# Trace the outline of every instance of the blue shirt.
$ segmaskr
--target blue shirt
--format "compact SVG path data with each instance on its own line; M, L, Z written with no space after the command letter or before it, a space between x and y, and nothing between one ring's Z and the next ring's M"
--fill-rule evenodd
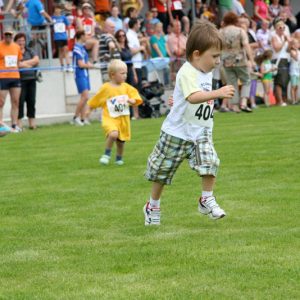
M157 44L159 49L163 56L164 57L168 57L167 51L166 48L166 41L164 36L162 34L159 38L155 35L152 35L150 39L151 51L151 56L154 58L159 56L155 49L153 48L153 44Z
M68 39L67 34L67 26L69 26L69 22L65 16L52 16L52 19L54 24L53 28L54 32L54 40L66 40Z
M115 31L113 32L116 32L121 29L123 29L123 23L121 19L119 18L115 18L111 16L111 17L106 18L115 24Z
M79 67L78 62L79 60L83 60L85 62L83 63L88 63L88 54L84 46L84 45L77 43L74 45L73 52L73 67L75 70L75 76L76 78L81 77L89 77L88 69L82 68Z
M44 16L40 13L44 11L44 7L40 0L28 0L25 5L27 7L28 13L28 22L33 26L41 26L45 24L46 22L46 18L45 20Z

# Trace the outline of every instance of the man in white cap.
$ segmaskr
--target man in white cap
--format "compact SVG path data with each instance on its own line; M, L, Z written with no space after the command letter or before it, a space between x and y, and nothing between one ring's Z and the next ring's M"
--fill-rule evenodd
M18 108L21 89L20 75L18 69L18 68L23 67L23 63L21 62L22 56L21 49L17 44L13 42L13 32L11 28L7 28L3 30L4 36L2 41L0 41L0 124L4 125L3 120L3 109L5 102L6 97L9 91L11 102L11 122L12 126L11 131L17 133L22 130L17 126L18 116Z

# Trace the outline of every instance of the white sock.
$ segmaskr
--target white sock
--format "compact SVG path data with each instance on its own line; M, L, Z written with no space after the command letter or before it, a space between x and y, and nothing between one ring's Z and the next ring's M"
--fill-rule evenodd
M205 198L209 197L213 195L213 191L202 191L202 197Z
M160 206L160 199L158 200L151 199L153 198L150 196L150 203L151 207L154 207L159 208Z

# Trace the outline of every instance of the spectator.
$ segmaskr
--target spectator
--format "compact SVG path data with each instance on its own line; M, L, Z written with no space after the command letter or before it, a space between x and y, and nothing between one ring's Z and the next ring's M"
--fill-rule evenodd
M154 32L150 39L151 50L151 54L152 58L162 57L161 58L172 56L171 55L171 54L163 32L163 24L160 22L155 25ZM165 85L168 85L170 81L169 79L169 75L170 71L169 66L165 66L167 67L163 68L164 82Z
M133 7L129 7L126 12L125 17L123 21L123 27L126 32L127 32L128 28L128 24L129 20L133 18L137 18L138 17L138 13L137 9Z
M292 39L290 49L291 60L290 67L291 87L291 96L292 104L298 104L298 89L300 81L300 60L299 41L296 39Z
M154 5L151 9L151 10L153 14L153 19L155 20L156 18L160 20L160 21L163 25L163 29L165 33L167 33L168 23L168 11L167 6L168 0L154 0Z
M13 42L13 32L11 28L7 28L3 30L4 36L2 41L0 41L0 69L8 72L0 72L0 124L3 124L3 108L5 103L6 97L8 93L10 94L11 104L11 121L12 127L11 131L15 133L21 132L21 129L17 126L19 101L21 90L20 74L18 68L24 67L24 63L21 62L22 58L22 53L20 48L17 44Z
M126 63L127 67L127 77L126 82L131 85L136 85L137 81L137 77L132 61L132 54L130 49L128 45L128 42L125 31L121 29L116 32L115 37L120 46L120 50L121 59Z
M91 50L91 54L93 63L97 63L98 59L99 43L97 39L95 37L95 31L96 23L93 18L92 10L92 6L88 3L84 3L82 6L82 17L78 18L77 21L77 26L78 30L84 30L86 35L85 40L85 47L87 50Z
M186 52L186 47L187 37L182 33L181 28L181 24L179 21L175 20L171 25L172 31L169 35L167 40L167 44L170 52L171 61L170 65L171 69L171 79L172 83L175 80L177 72L178 72L180 68L183 64L185 60Z
M99 56L101 67L102 80L105 82L109 80L107 72L107 65L111 59L120 59L120 49L118 44L114 36L115 28L115 24L111 21L107 19L104 24L103 31L104 32L100 35L99 44Z
M264 52L262 51L266 50L270 48L270 36L271 38L269 27L269 22L266 20L264 20L261 24L261 28L257 30L256 37L259 47L259 51Z
M282 9L281 5L279 4L279 0L271 0L271 4L269 6L269 14L271 18L274 18L279 17L280 13Z
M64 68L64 60L65 60L67 67L67 71L71 71L70 65L70 61L68 53L68 37L67 32L69 24L69 22L66 16L62 16L61 13L62 9L60 5L59 4L55 4L54 9L54 14L52 17L54 36L54 41L55 47L58 52L59 61L62 68Z
M31 26L32 26L32 30L44 30L45 28L46 22L46 18L49 23L52 23L52 20L49 14L46 12L42 3L40 0L28 0L25 5L27 7L28 13L28 21Z
M291 5L289 0L285 0L283 1L282 12L284 12L286 14L287 18L286 24L287 24L289 28L291 33L293 33L297 28L297 22L296 18L293 14Z
M219 5L218 3L219 18L219 22L217 23L221 23L222 19L223 21L224 16L226 13L231 11L232 9L232 0L220 0L218 1Z
M136 71L137 77L137 82L136 86L139 91L143 90L141 84L142 80L142 68L143 52L145 51L145 47L140 45L140 41L138 37L138 33L140 28L140 23L138 19L137 18L133 18L132 20L131 18L128 24L129 28L127 34L128 45L133 55L132 59L134 67ZM137 107L134 107L134 118L138 119L139 117L138 111Z
M247 13L246 13L244 8L242 4L239 0L232 0L232 11L236 13L239 17L247 17L247 18L249 17Z
M290 37L285 34L285 24L281 18L275 18L273 24L275 29L275 33L271 39L271 44L273 51L273 57L274 63L278 66L278 70L276 75L274 79L275 92L275 96L277 104L281 106L286 106L287 96L287 89L289 81L289 61L288 44L290 41Z
M196 19L201 19L201 17L203 13L203 11L202 0L195 0L195 7L194 14ZM191 24L193 21L193 12L192 8L191 8L188 13L188 16Z
M75 21L75 17L72 15L69 14L66 16L70 25L68 27L68 32L67 30L68 38L68 51L71 52L73 51L73 49L75 42L76 26Z
M156 18L156 19L153 18L153 14L152 9L151 11L147 11L145 14L145 18L144 22L145 32L147 36L149 36L153 35L154 31L154 25L160 21ZM157 19L157 22L156 21Z
M262 80L264 92L264 102L266 106L270 106L270 100L269 98L272 86L273 73L276 69L276 67L272 65L271 61L273 53L271 49L267 49L259 56L262 57L257 59L259 63L260 67L260 72L262 75Z
M78 91L80 95L80 100L76 107L75 114L72 121L72 124L79 126L89 125L89 121L86 118L86 104L89 97L90 84L89 75L88 69L90 69L94 66L88 61L88 54L85 49L84 45L86 41L86 34L84 30L78 30L75 36L76 42L73 51L73 66L75 70L75 80Z
M35 119L36 89L36 71L32 70L24 71L20 72L21 78L21 93L19 101L18 126L21 130L23 127L22 120L24 116L24 104L26 103L28 121L29 125L29 129L36 129ZM26 35L23 33L19 33L15 36L14 40L19 46L21 50L23 57L22 62L24 63L23 68L32 68L36 67L39 63L39 58L37 54L31 49L26 46Z
M256 36L256 22L252 20L250 22L249 19L244 17L240 17L239 20L239 25L246 33L248 38L248 42L254 54L255 50L259 47ZM251 27L250 28L250 23L253 26Z
M269 16L268 5L262 0L256 0L254 3L254 19L257 23L259 27L260 27L263 20L273 21L271 20L273 19Z
M119 30L123 29L123 23L121 19L119 17L119 10L118 6L113 6L111 10L111 16L107 19L109 20L115 24L115 32L117 32Z
M231 100L231 109L235 112L240 112L240 110L247 112L253 112L247 105L250 89L250 77L247 60L249 59L251 69L254 65L251 49L249 45L247 36L244 30L238 27L239 19L235 13L229 12L224 17L223 22L224 26L220 31L223 38L222 59L225 71L227 84L235 86L235 94ZM239 94L238 81L239 79L241 83L241 91Z
M167 0L169 1L169 5L168 7L169 11L169 15L170 23L171 23L176 19L182 22L183 24L183 30L185 34L188 34L190 30L190 22L187 16L186 17L183 10L183 6L184 0Z
M128 8L132 7L135 8L137 15L139 15L144 5L143 1L141 0L120 0L122 15L125 16L127 14Z

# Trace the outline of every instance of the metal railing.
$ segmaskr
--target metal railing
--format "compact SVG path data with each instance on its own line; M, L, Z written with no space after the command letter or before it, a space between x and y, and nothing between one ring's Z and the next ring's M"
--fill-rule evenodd
M27 20L22 18L15 18L10 14L4 14L4 19L0 20L0 37L3 38L3 30L8 27L12 28L14 30L15 34L21 32L26 35L27 45L30 45L36 52L40 59L47 59L49 66L52 65L53 56L53 52L51 38L51 28L50 24L45 24L45 29L39 30L32 30L30 24L28 24Z

